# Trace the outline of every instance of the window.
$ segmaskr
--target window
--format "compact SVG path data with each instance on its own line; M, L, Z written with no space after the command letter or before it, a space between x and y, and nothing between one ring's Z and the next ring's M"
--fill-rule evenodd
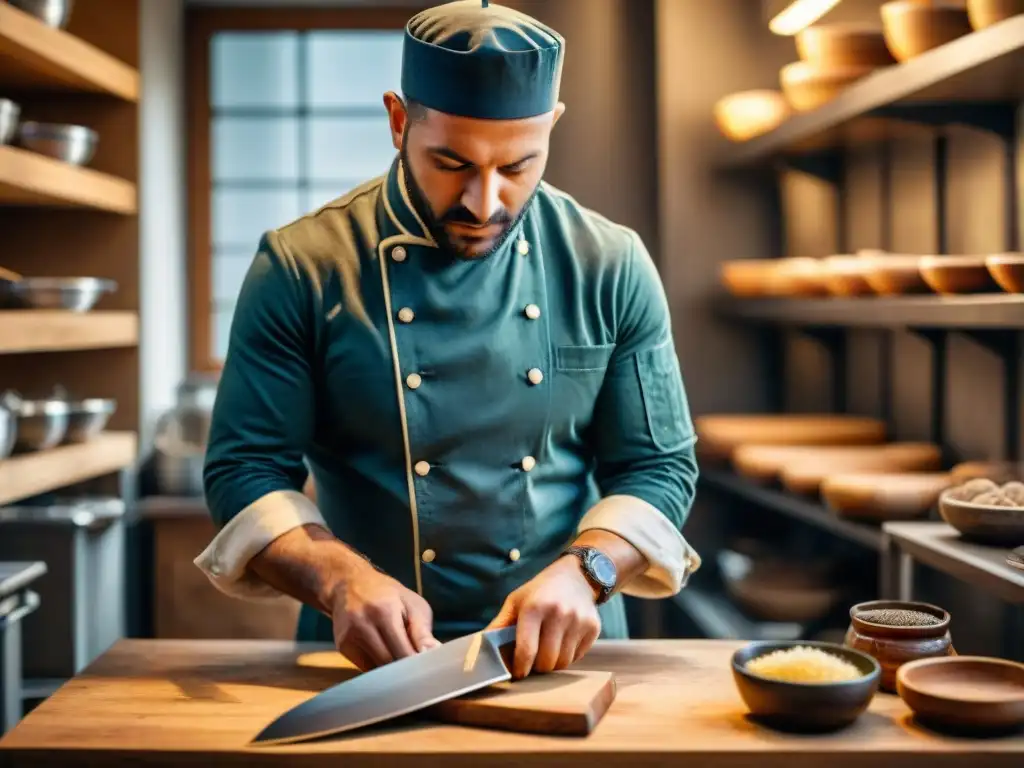
M349 10L268 11L209 9L189 16L190 163L191 363L196 370L217 369L224 357L237 294L262 233L299 217L387 170L394 155L381 95L389 90L400 91L402 28L411 11Z

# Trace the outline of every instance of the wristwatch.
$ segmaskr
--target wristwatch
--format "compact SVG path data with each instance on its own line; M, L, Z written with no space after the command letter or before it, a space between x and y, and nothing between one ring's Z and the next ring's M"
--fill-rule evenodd
M617 583L617 572L614 562L606 555L595 547L585 546L570 546L561 554L575 556L580 560L584 574L587 578L598 590L597 604L602 604L609 599Z

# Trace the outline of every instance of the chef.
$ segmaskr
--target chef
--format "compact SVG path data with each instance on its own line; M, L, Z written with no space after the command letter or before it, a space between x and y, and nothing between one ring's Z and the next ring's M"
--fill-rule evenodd
M651 258L636 233L599 215L542 181L552 131L566 107L558 100L565 41L553 30L520 12L478 0L463 0L418 12L406 27L400 92L383 96L397 157L385 174L262 238L239 295L212 420L205 470L205 494L219 533L195 562L223 593L249 599L288 594L303 602L297 638L331 642L362 669L371 668L485 628L517 623L514 677L564 668L584 655L598 637L628 637L622 595L659 599L679 592L701 561L680 533L695 493L694 433L673 341L666 297ZM309 469L315 481L316 503L301 492Z

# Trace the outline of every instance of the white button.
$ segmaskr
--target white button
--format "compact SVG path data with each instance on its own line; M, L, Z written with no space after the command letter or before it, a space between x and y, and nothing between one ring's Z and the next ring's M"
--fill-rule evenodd
M399 310L398 315L398 319L403 323L411 323L415 316L412 308L404 307Z
M221 572L221 568L217 565L215 564L210 567L210 571L213 575L218 576Z
M523 255L527 255L529 253L530 249L529 243L525 240L519 240L517 244L517 249L519 254Z
M508 552L509 561L516 562L521 558L521 553L518 549L514 548Z
M436 552L432 549L428 549L423 551L421 558L424 563L429 563L433 562L436 556Z
M407 252L402 246L398 246L393 249L391 253L392 259L396 262L404 262L407 257Z
M533 304L528 304L525 309L525 313L526 317L532 320L537 320L541 315L540 309L537 305Z
M430 465L425 461L420 461L415 464L414 470L418 476L424 477L428 475L430 471Z
M525 456L521 461L521 466L524 471L528 472L532 470L536 465L536 461L534 457L530 456Z
M419 388L422 382L422 379L420 375L415 373L412 373L407 376L406 381L408 387L413 390Z
M543 374L541 370L537 368L529 369L527 376L531 384L537 385L543 381Z

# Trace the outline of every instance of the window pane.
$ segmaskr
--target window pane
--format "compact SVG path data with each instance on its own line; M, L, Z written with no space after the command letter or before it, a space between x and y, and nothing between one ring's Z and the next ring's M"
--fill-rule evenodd
M298 76L298 53L299 39L297 33L288 31L266 33L219 33L211 40L211 103L215 108L238 107L275 107L279 108L296 107L299 99Z
M268 230L284 225L298 218L303 212L300 208L300 194L297 186L293 189L269 190L256 190L231 187L213 190L212 201L212 218L213 244L219 248L230 247L254 253L261 235Z
M214 308L211 314L212 351L214 359L223 360L226 356L230 335L230 328L235 306L227 306Z
M382 107L382 95L389 90L400 92L403 31L368 30L364 31L333 31L311 32L308 37L307 72L306 76L309 89L309 102L311 107Z
M231 307L237 299L243 281L255 256L255 251L248 253L233 250L214 253L212 258L213 270L213 303L220 307Z
M299 174L298 157L299 123L297 118L218 117L213 122L212 166L214 182L225 179L246 180L296 180Z
M310 118L307 128L308 164L307 173L311 181L333 182L340 179L358 179L367 180L386 173L396 153L391 141L390 127L385 113L378 118L355 117L351 118Z

